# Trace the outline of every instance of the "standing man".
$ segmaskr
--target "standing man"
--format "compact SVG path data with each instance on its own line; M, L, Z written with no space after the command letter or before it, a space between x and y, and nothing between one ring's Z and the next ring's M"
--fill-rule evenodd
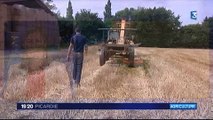
M83 64L84 54L84 49L87 54L88 49L87 44L86 46L87 41L86 37L82 35L81 36L81 32L79 28L77 27L75 30L76 34L71 38L70 44L68 49L67 60L70 61L70 57L72 54L72 64L73 72L72 70L73 77L72 81L69 81L73 83L72 85L77 85L78 88L80 85L81 76Z

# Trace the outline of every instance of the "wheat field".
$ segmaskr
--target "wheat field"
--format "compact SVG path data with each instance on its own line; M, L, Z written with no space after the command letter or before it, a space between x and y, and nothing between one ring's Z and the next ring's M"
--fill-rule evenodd
M69 77L71 74L70 67L70 63L65 61L67 50L48 51L47 54L41 51L29 51L21 54L21 58L40 56L50 56L49 63L45 68L31 73L20 67L20 64L11 65L9 72L9 80L0 101L0 118L103 118L107 119L112 118L192 118L212 118L213 116L212 94L211 63L211 50L195 49L182 49L160 48L136 48L136 64L134 68L128 68L125 59L118 60L112 57L104 66L99 66L98 51L98 46L91 46L87 55L85 55L82 78L81 83L81 87L77 89L77 95L75 99L71 97L73 91L70 87ZM119 110L115 111L97 110L79 110L71 111L67 110L63 111L16 111L16 102L20 101L43 102L45 101L54 102L198 102L198 110L192 111L165 111L167 110L158 111L154 110L150 111L137 111Z

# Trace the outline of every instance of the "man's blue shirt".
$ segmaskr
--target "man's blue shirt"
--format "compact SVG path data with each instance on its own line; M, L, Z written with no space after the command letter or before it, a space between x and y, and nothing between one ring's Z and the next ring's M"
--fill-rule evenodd
M84 51L84 47L87 42L87 41L86 37L82 35L77 33L77 34L72 37L71 39L71 43L72 43L74 47L73 51L75 52L79 52L83 53Z

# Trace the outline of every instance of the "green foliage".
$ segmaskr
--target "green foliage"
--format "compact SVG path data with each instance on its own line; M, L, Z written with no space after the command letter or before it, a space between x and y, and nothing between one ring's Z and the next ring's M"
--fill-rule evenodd
M82 34L86 36L88 39L90 44L91 43L95 43L99 41L97 40L100 40L102 36L102 32L97 30L99 29L98 28L104 27L104 25L103 21L99 18L97 13L92 13L89 11L84 9L77 13L76 14L75 19L76 20L63 17L59 18L59 25L60 35L62 39L61 44L62 46L67 47L69 43L71 36L75 34L74 31L75 27L80 27Z
M181 27L181 29L179 31L179 35L182 35L178 37L180 38L178 42L177 40L177 46L185 47L190 48L209 48L209 34L210 22L213 21L213 17L207 18L207 16L202 24L197 24L189 25Z
M136 13L139 11L133 8L128 9L130 8L124 8L126 9L119 11L115 13L115 19L119 20L120 19L122 18L128 20L136 20L136 16L137 18Z
M55 1L51 0L42 0L42 1L54 14L59 18L61 18L61 16L60 12L57 8L55 4L53 2Z
M101 36L102 36L102 32L97 30L99 29L98 28L104 27L104 25L103 21L99 18L97 13L91 13L90 11L83 9L82 8L81 12L76 14L75 19L75 25L81 28L81 30L82 34L86 36L88 39L93 40L95 39L100 40Z
M70 1L71 0L69 0L68 4L67 13L67 17L66 15L67 19L73 20L73 12L72 5Z
M69 44L69 41L74 32L74 21L63 17L61 19L60 17L58 22L59 26L59 30L61 38L61 46L66 46L66 48Z
M159 47L175 47L198 48L209 48L209 28L213 28L213 17L207 18L207 16L202 24L198 24L183 26L181 27L180 16L175 16L173 12L162 7L158 8L154 7L155 8L144 8L138 7L137 9L133 8L126 8L122 10L115 13L115 17L111 15L111 4L110 0L109 0L105 7L104 18L104 22L99 18L97 13L93 13L90 11L83 9L75 15L75 20L70 18L69 16L72 16L72 10L71 1L68 6L69 10L67 9L69 11L67 18L59 18L60 34L62 37L62 43L68 43L69 39L74 32L74 27L77 26L81 28L83 34L92 42L101 40L102 36L102 31L98 31L98 28L105 27L115 27L114 23L122 18L127 19L125 20L130 20L132 28L137 28L135 42L138 42L142 44L142 46Z
M104 21L105 21L109 20L112 16L111 11L111 4L110 0L108 0L108 1L105 7L104 17Z
M128 20L131 20L132 24L132 27L134 27L138 29L137 34L137 42L139 42L143 45L141 46L159 47L178 47L197 48L208 48L209 41L208 37L209 33L208 24L211 19L207 18L205 19L203 24L190 25L181 27L181 23L179 20L180 16L175 16L173 12L162 7L158 8L152 8L154 9L148 8L140 8L140 7L136 9L132 8L126 8L123 10L119 11L115 14L115 18L118 19L124 18Z
M166 10L165 8L153 8L155 9L148 8L150 9L139 8L137 13L136 14L136 21L140 21L136 24L140 34L139 32L138 36L142 43L142 45L146 46L165 47L170 47L172 44L173 36L177 30L180 26L179 17L174 16L174 12L173 14L170 10Z
M57 9L57 8L55 4L54 5L53 0L42 0L42 3L43 1L45 5L52 11L58 10Z
M113 27L113 20L114 22L113 18L111 18L104 21L104 23L105 27L109 28Z

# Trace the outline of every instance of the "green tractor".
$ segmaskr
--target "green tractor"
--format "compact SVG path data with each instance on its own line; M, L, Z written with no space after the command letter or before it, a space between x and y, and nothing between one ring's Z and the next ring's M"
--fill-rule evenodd
M132 32L130 31L136 31L136 29L134 28L126 28L126 27L129 23L125 22L127 21L122 19L120 23L117 24L121 27L119 28L99 28L99 30L102 30L104 36L104 32L107 31L107 38L108 39L104 40L104 44L102 44L99 50L100 52L100 66L103 66L109 59L111 57L115 55L118 55L123 56L126 58L128 58L128 66L130 67L134 67L134 59L135 51L134 47L139 46L133 43L135 37L133 34L129 34Z

